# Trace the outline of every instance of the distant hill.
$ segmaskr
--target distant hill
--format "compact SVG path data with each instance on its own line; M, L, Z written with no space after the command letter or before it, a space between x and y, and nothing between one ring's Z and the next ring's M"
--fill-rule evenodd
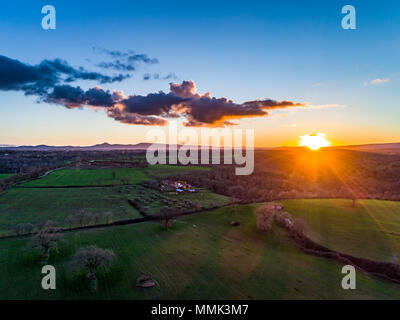
M95 151L130 150L146 150L152 143L125 144L110 144L106 142L105 143L88 146L50 146L46 145L26 146L1 145L0 146L0 150L9 150L32 151ZM164 146L168 147L168 145L160 144L154 144L160 147ZM177 145L177 149L179 149L184 145ZM184 146L189 147L189 144Z
M99 151L122 150L146 150L152 143L124 144L110 144L107 142L90 146L50 146L46 145L26 146L20 146L0 144L0 149L6 150L37 151ZM400 154L400 143L385 143L383 144L376 144L356 145L329 147L328 148L342 149L389 154ZM306 149L306 147L285 147L267 148L263 147L255 149L262 150L283 150ZM183 145L178 145L178 149ZM159 146L163 146L161 143Z
M0 145L0 148L9 150L34 151L99 151L122 150L145 150L152 144L148 143L128 144L117 144L101 143L103 144L98 144L90 146L50 146L46 145L26 146L20 146Z
M400 143L383 143L381 144L374 144L356 145L338 146L326 147L323 149L335 149L350 150L364 152L369 152L387 154L400 154ZM282 147L270 148L260 148L258 149L271 150L285 150L289 151L292 150L296 150L307 149L307 147L303 147L293 146L294 147L280 146Z
M354 145L337 147L337 148L354 150L368 152L382 153L389 154L400 154L400 143L385 143L381 144L374 144L358 145Z

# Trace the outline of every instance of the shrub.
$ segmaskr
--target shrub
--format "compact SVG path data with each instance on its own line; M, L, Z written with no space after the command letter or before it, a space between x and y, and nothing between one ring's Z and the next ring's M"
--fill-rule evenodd
M12 228L16 235L18 235L18 236L22 234L23 232L24 225L25 224L21 223L16 225Z
M35 226L31 223L25 223L23 229L25 233L31 233L33 231L34 227Z
M16 235L18 235L18 236L25 233L31 233L34 228L34 225L31 223L21 223L19 224L18 224L12 228Z
M301 218L297 218L293 220L292 228L291 226L292 231L301 236L307 236L309 229L307 223Z
M292 217L289 212L283 211L282 212L278 212L275 216L275 221L279 226L289 228L292 222Z

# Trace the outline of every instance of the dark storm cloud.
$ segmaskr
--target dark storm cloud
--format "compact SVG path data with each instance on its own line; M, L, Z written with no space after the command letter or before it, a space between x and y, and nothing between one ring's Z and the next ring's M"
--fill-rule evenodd
M22 63L19 61L0 55L0 90L20 90L24 91L28 94L36 92L41 93L53 85L58 81L58 76L48 64L44 63L36 66L32 66Z
M175 113L179 113L185 116L189 120L184 124L187 126L222 126L235 124L227 120L230 119L238 119L248 117L253 117L268 116L268 110L304 106L304 103L297 103L289 101L276 101L271 99L247 101L241 104L237 104L226 98L216 98L207 93L202 96L196 93L196 86L194 82L190 80L184 81L180 84L174 83L170 83L170 90L174 95L189 99L175 108Z
M31 65L23 63L17 60L0 55L0 90L13 90L22 91L28 95L36 95L43 96L47 94L48 90L64 82L72 82L78 80L94 80L102 84L107 83L119 82L129 77L129 75L124 75L120 74L115 76L110 76L95 72L90 72L81 67L77 68L72 67L65 61L60 59L48 60L43 60L39 65Z
M161 126L165 126L168 122L160 117L141 115L141 114L127 112L116 107L112 108L106 110L108 116L113 119L122 123L136 125Z
M112 107L115 103L113 96L109 91L105 91L98 87L93 88L86 91L82 90L79 86L77 87L73 87L69 85L63 85L54 87L53 91L46 96L45 101L51 103L63 105L69 108L75 108L84 106L84 105L100 107Z
M160 63L157 58L151 58L145 54L139 54L131 50L125 52L95 47L94 50L98 52L107 54L110 57L112 61L101 62L97 64L97 66L106 69L111 69L119 71L131 72L136 70L137 66L141 63L149 65Z
M159 126L167 124L167 119L181 117L186 119L185 126L207 126L211 127L232 125L236 124L232 120L251 117L260 117L269 115L269 110L303 106L306 104L287 101L276 101L271 99L247 101L241 104L236 103L226 98L216 98L207 93L200 96L196 91L196 84L192 81L184 81L180 84L170 83L170 93L159 92L146 95L131 95L127 97L121 92L109 92L97 87L85 91L78 87L73 87L68 85L58 86L47 96L46 101L52 103L60 104L70 108L81 107L85 105L104 108L108 116L122 123Z
M189 126L222 126L227 124L225 119L237 119L246 117L265 116L269 113L259 106L244 106L240 104L236 104L225 98L203 97L190 99L190 102L182 106L183 113L189 121L184 125Z
M120 102L125 107L124 111L131 113L139 113L145 115L152 115L163 116L167 117L171 111L173 106L178 105L188 100L184 98L177 96L172 93L167 94L162 91L158 93L152 93L145 96L137 95L133 95L125 99Z
M98 87L92 88L86 91L78 87L73 87L69 85L64 85L60 86L56 86L51 93L47 96L45 101L49 103L60 104L70 109L75 108L80 108L84 106L103 107L110 118L125 124L157 126L163 126L167 124L167 121L152 114L156 113L161 113L161 108L167 108L166 103L172 103L173 100L164 99L164 105L157 104L157 97L149 97L133 96L126 98L122 93L106 91ZM151 109L145 110L143 104L152 106L160 109L151 111Z
M118 121L131 124L164 125L167 123L165 118L182 117L188 119L184 124L187 126L211 126L209 127L232 125L236 124L228 120L244 118L267 116L269 110L303 106L306 104L287 101L276 101L271 99L247 101L241 104L237 104L226 98L216 98L207 93L203 95L196 94L196 84L192 81L184 81L180 84L170 83L170 93L165 93L161 91L157 93L151 93L145 96L139 95L133 95L125 97L114 98L114 106L107 108L107 115Z

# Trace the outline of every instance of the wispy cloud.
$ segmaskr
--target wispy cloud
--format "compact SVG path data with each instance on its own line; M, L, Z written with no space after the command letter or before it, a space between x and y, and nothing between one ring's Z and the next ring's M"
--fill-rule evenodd
M150 58L147 54L137 53L131 50L125 52L121 51L114 50L110 50L103 48L95 47L92 49L96 52L106 54L110 59L110 61L104 61L97 64L98 67L106 69L110 69L120 71L131 72L135 71L138 65L142 63L143 64L151 65L160 63L157 58Z
M168 74L164 76L163 76L157 73L152 74L146 73L143 76L143 80L176 80L179 78L175 75L176 74L172 72Z
M364 86L370 85L374 85L386 83L390 81L390 79L388 78L377 78L375 79L374 79L368 82L369 81L365 81L364 84Z

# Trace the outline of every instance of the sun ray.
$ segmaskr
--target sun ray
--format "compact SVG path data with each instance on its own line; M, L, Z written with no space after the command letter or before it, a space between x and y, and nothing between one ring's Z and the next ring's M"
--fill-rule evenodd
M372 211L368 206L364 204L364 199L372 199L370 193L362 186L355 182L351 183L347 182L337 171L334 165L331 164L329 160L325 159L324 160L335 175L343 184L347 189L356 199L359 198L359 202L369 216L375 223L380 231L384 233L389 241L390 241L395 249L400 250L400 246L395 238L387 228L380 222Z

